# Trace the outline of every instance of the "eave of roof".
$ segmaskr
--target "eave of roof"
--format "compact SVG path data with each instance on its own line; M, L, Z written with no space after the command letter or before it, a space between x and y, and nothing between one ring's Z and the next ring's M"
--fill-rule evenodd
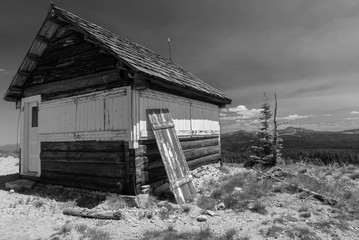
M216 102L229 105L232 101L219 91L184 69L182 67L168 59L163 57L151 50L100 27L81 18L63 9L51 5L49 12L43 24L31 46L26 56L12 82L4 98L6 100L11 101L20 95L13 90L23 87L27 77L25 73L30 73L36 66L36 61L33 59L40 58L47 46L47 40L50 40L55 33L61 22L66 22L76 29L81 32L90 40L98 44L105 50L120 60L126 63L135 71L141 72L166 82L181 86L187 89L204 94L216 99Z

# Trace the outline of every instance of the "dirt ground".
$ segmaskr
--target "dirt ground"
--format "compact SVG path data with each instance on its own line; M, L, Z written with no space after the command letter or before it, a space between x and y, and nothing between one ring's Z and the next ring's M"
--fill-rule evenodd
M179 232L190 231L196 231L208 227L216 234L222 234L232 228L236 230L236 237L244 239L340 239L359 240L359 219L345 220L346 225L342 227L341 222L334 217L338 213L336 209L319 201L314 198L300 199L299 194L292 194L281 192L274 192L262 199L266 209L267 214L261 214L247 210L242 212L237 212L231 209L215 210L216 216L207 216L207 221L201 222L197 221L197 217L205 212L193 203L182 207L175 204L169 205L172 211L165 213L163 203L153 202L144 209L125 207L116 209L121 213L121 220L110 220L90 219L64 215L62 209L77 206L74 200L65 201L44 196L35 191L21 193L11 192L3 187L0 190L0 239L126 239L141 239L147 230L163 230L171 226ZM215 168L213 173L199 178L195 182L197 188L203 195L206 190L206 183L216 181L222 176L237 172L248 171L242 168L231 166L225 172ZM0 175L14 173L18 171L17 159L11 157L7 158L0 158ZM284 227L289 227L295 231L299 229L307 229L315 234L317 238L304 238L308 235L292 235L284 234ZM100 203L93 209L102 210L114 210L117 204L112 201L108 200ZM358 179L351 181L358 187ZM111 195L109 199L114 199L116 195ZM310 214L304 215L301 209Z

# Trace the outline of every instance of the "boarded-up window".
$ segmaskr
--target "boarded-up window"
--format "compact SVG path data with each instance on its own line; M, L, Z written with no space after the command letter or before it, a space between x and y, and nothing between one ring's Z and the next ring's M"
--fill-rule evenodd
M128 87L113 89L109 91L97 92L74 97L44 102L40 106L39 123L40 121L39 132L39 138L44 141L87 140L93 140L106 139L110 140L127 138L127 131L129 128L129 100Z
M31 122L31 127L38 127L38 107L36 106L31 108L33 109L31 110L32 112L31 117L32 115Z

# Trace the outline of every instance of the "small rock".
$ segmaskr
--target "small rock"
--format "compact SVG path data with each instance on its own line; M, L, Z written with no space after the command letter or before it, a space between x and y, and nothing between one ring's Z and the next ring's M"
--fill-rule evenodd
M149 194L138 194L135 200L137 204L137 207L141 208L145 208L148 206L146 206L149 200L150 196Z
M29 180L21 179L16 180L11 182L6 182L5 184L5 188L15 190L13 191L20 192L24 190L31 190L34 186L34 182Z
M304 174L308 173L308 170L307 169L303 169L298 172L300 174Z
M11 194L15 193L14 189L12 189L8 192Z
M157 203L157 206L161 208L164 208L168 210L177 210L181 208L182 207L178 204L171 203L167 201L159 201L161 202Z
M247 206L249 210L253 210L255 207L253 203L249 203Z
M225 204L222 202L217 205L215 207L216 210L224 210L225 208Z
M167 205L169 203L166 201L161 201L157 203L158 208L159 207L163 207Z
M168 204L170 205L172 209L177 210L181 208L182 207L178 204L170 203Z
M235 193L242 193L243 191L244 190L240 187L235 187L233 191Z
M208 219L206 215L201 215L197 217L197 221L202 222L208 221L206 220Z
M207 209L206 214L212 217L218 215L216 212L209 210L208 211Z

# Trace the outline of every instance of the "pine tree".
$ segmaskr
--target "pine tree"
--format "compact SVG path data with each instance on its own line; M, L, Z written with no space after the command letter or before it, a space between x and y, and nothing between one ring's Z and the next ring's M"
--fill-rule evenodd
M265 164L267 162L272 158L272 147L273 135L270 129L270 120L273 114L272 113L270 109L270 105L265 92L264 95L264 102L261 106L261 113L260 122L261 126L256 134L256 142L251 148L251 156L250 154L251 161L251 165L253 165L259 163Z
M264 93L264 102L261 106L261 112L260 123L261 125L258 132L256 134L256 141L252 147L251 145L251 149L250 161L245 165L252 166L256 164L261 164L270 167L276 165L281 159L281 155L282 143L281 145L282 140L279 136L277 129L278 125L276 119L277 110L277 106L276 93L275 96L275 105L273 123L273 125L271 121L273 115L269 101L267 97L266 93Z

